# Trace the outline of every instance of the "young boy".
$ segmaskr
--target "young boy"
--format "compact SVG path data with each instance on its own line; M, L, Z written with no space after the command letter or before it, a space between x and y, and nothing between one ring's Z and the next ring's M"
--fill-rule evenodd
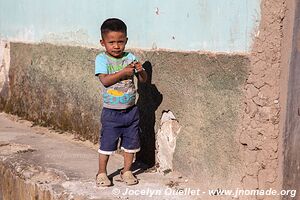
M100 44L104 47L106 51L97 55L95 62L95 75L98 76L102 84L103 106L101 117L102 128L101 133L99 153L99 169L96 178L97 185L102 186L110 186L112 182L108 179L106 169L109 156L117 149L118 139L121 138L121 147L124 151L124 167L120 174L122 180L128 185L133 185L138 183L138 181L133 175L131 171L131 167L135 153L140 150L139 135L139 115L137 106L135 105L136 93L134 82L134 76L135 74L140 82L145 82L147 79L147 75L141 64L132 53L124 52L127 41L127 28L125 23L119 19L111 18L104 21L101 27L101 37Z

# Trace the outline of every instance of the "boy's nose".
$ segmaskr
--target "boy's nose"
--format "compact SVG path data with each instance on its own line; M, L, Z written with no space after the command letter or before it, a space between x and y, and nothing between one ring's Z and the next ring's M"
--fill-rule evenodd
M114 46L115 49L118 49L119 47L118 43L117 45L116 43Z

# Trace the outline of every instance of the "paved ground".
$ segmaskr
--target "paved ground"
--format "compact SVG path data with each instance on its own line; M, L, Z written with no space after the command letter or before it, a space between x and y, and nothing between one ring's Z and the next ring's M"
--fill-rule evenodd
M136 164L134 168L135 173L140 182L138 185L129 187L119 180L119 171L122 167L122 156L118 154L111 156L108 167L108 171L113 180L113 187L101 188L95 186L94 178L97 171L98 155L97 150L97 146L85 141L76 141L73 135L66 133L60 134L52 130L42 127L32 126L32 123L4 113L0 113L0 164L8 165L30 184L42 184L58 196L64 194L69 197L75 197L78 199L176 199L204 199L205 194L201 191L197 195L193 195L192 190L197 190L197 183L187 179L179 174L174 172L164 175L153 169L146 170L141 164Z

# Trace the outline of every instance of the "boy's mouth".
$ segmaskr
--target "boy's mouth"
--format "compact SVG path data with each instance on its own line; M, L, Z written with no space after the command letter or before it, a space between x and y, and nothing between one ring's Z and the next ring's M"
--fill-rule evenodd
M118 57L122 55L122 51L111 51L111 55L115 57Z
M112 51L113 54L120 54L122 52L120 51Z

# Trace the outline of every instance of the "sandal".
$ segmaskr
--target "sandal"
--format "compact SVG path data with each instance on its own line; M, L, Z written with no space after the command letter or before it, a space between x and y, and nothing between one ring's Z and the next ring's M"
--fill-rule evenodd
M96 185L99 186L106 187L111 186L111 182L108 178L106 174L107 173L99 173L101 174L97 174L96 177Z
M127 171L123 173L122 172L121 170L120 176L122 180L123 181L128 185L134 185L138 183L138 182L137 178L133 175L131 171Z

